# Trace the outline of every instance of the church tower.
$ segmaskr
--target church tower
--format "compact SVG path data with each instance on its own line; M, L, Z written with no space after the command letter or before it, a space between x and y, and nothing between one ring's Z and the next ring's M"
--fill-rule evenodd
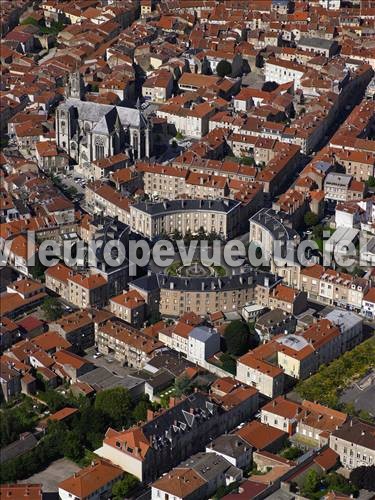
M82 100L83 96L84 98L85 88L83 78L78 69L69 74L68 82L66 88L66 98L73 98Z

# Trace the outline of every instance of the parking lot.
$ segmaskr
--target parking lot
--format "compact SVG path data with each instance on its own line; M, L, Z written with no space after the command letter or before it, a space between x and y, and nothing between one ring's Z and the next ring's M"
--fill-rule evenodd
M115 375L125 376L130 374L134 375L138 371L133 368L126 367L121 365L112 355L101 355L98 357L95 356L96 352L95 348L93 347L86 350L85 360L86 359L99 367L103 367L110 371Z
M86 182L81 175L70 172L66 174L59 174L59 178L64 185L69 189L69 188L73 188L77 190L78 194L84 194L85 190Z
M363 410L368 412L373 416L375 416L375 369L361 380L356 382L350 387L344 391L340 399L340 402L345 403L352 403L357 411Z
M72 475L81 469L76 463L64 458L55 461L50 464L47 468L40 472L33 475L26 479L19 481L19 483L42 484L42 489L44 493L51 492L58 492L58 483L64 480L68 477Z

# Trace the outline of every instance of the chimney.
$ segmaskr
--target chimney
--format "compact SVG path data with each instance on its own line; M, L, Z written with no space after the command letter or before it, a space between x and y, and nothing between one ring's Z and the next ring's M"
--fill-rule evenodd
M174 407L177 403L177 398L173 397L170 397L169 400L169 407L170 409Z

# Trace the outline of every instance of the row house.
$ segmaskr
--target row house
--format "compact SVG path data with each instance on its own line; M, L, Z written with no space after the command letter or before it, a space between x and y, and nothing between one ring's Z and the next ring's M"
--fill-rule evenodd
M91 183L87 184L85 191L85 200L89 210L93 213L102 213L105 215L115 218L117 217L120 222L127 224L129 221L129 198L122 195L112 187L100 181L96 181Z
M308 268L304 268L300 273L300 288L307 293L308 298L309 298L328 305L348 306L356 310L361 310L364 297L369 288L368 280L330 269L325 269L323 266L315 265Z
M96 334L96 342L99 352L107 354L113 354L115 358L124 365L135 368L142 368L153 356L157 351L163 347L162 343L127 325L114 321L109 321L98 327Z

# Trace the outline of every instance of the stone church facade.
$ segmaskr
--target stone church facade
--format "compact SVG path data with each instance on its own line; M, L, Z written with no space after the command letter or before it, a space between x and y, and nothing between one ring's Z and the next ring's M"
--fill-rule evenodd
M81 100L84 92L82 79L78 73L72 73L67 86L67 99L58 106L56 113L56 138L58 146L65 151L80 166L129 150L134 160L145 157L149 157L150 149L150 132L147 120L139 108L135 109L118 106L102 104Z

